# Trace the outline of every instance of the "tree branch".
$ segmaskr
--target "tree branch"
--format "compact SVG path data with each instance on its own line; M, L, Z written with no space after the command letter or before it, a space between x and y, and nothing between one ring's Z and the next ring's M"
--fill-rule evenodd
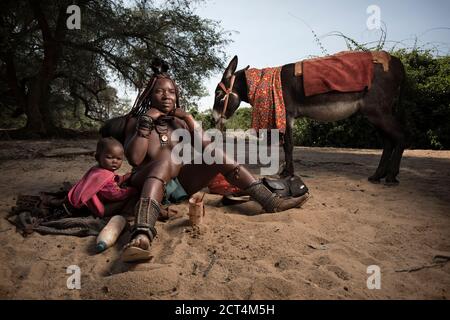
M88 99L87 99L81 95L74 91L71 91L71 95L72 95L82 101L85 106L85 110L84 115L88 118L95 121L105 121L102 119L96 118L90 115L89 113L91 110L91 106Z
M129 76L127 72L125 72L119 64L120 63L133 70L134 72L138 73L142 72L139 69L124 61L118 57L102 49L95 47L91 46L88 44L75 43L70 41L62 41L63 44L69 46L80 49L96 53L102 56L105 60L108 63L112 66L118 71L127 79L134 84L137 89L138 85L133 78ZM150 78L151 75L144 71L144 74Z

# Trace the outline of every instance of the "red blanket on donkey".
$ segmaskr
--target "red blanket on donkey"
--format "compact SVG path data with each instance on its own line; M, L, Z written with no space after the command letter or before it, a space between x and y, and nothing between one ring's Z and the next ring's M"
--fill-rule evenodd
M334 55L321 58L305 60L303 62L302 68L305 96L311 96L332 91L345 92L358 92L366 89L370 89L373 76L373 65L371 52L347 52L338 53Z

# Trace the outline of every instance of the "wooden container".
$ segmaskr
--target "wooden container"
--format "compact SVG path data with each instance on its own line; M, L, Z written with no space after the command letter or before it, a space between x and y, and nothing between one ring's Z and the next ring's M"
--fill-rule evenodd
M189 199L189 213L188 213L190 221L192 226L200 225L204 222L203 221L205 214L205 209L203 200L203 196L194 195L194 196Z

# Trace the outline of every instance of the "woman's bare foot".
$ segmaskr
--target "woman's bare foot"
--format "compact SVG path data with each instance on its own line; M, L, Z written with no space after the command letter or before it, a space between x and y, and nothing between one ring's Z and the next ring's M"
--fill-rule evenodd
M138 234L135 238L130 241L130 243L125 247L131 246L138 247L142 249L147 250L150 248L150 241L148 237L146 235L142 234Z
M151 243L149 238L144 234L139 234L129 242L124 248L122 254L122 260L125 262L134 262L143 260L147 260L151 259L150 251L150 247Z

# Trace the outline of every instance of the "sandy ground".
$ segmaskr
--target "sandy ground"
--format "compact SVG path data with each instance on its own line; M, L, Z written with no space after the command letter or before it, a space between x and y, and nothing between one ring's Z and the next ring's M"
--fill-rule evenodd
M157 223L159 234L152 247L153 259L148 263L132 265L122 263L118 258L121 246L127 242L128 234L124 234L117 245L101 254L93 254L95 237L82 238L33 234L25 239L4 219L0 219L0 298L17 299L315 299L450 299L450 263L433 263L435 255L450 256L450 151L411 150L405 152L399 178L401 183L397 188L371 184L366 180L378 163L380 151L324 148L295 148L296 169L310 188L312 197L302 208L276 214L256 214L261 210L254 202L232 207L220 207L220 196L206 194L206 222L200 230L192 230L188 223L186 203L176 206L178 217L165 223ZM43 190L57 190L63 181L75 182L93 163L92 155L57 156L61 154L78 154L95 149L95 140L76 141L0 142L0 173L2 180L0 187L0 216L5 217L19 194L35 194ZM67 278L66 267L77 264L81 271L81 290L69 290L66 285ZM378 265L381 271L381 289L369 290L366 285L369 265ZM130 168L124 165L123 172Z

